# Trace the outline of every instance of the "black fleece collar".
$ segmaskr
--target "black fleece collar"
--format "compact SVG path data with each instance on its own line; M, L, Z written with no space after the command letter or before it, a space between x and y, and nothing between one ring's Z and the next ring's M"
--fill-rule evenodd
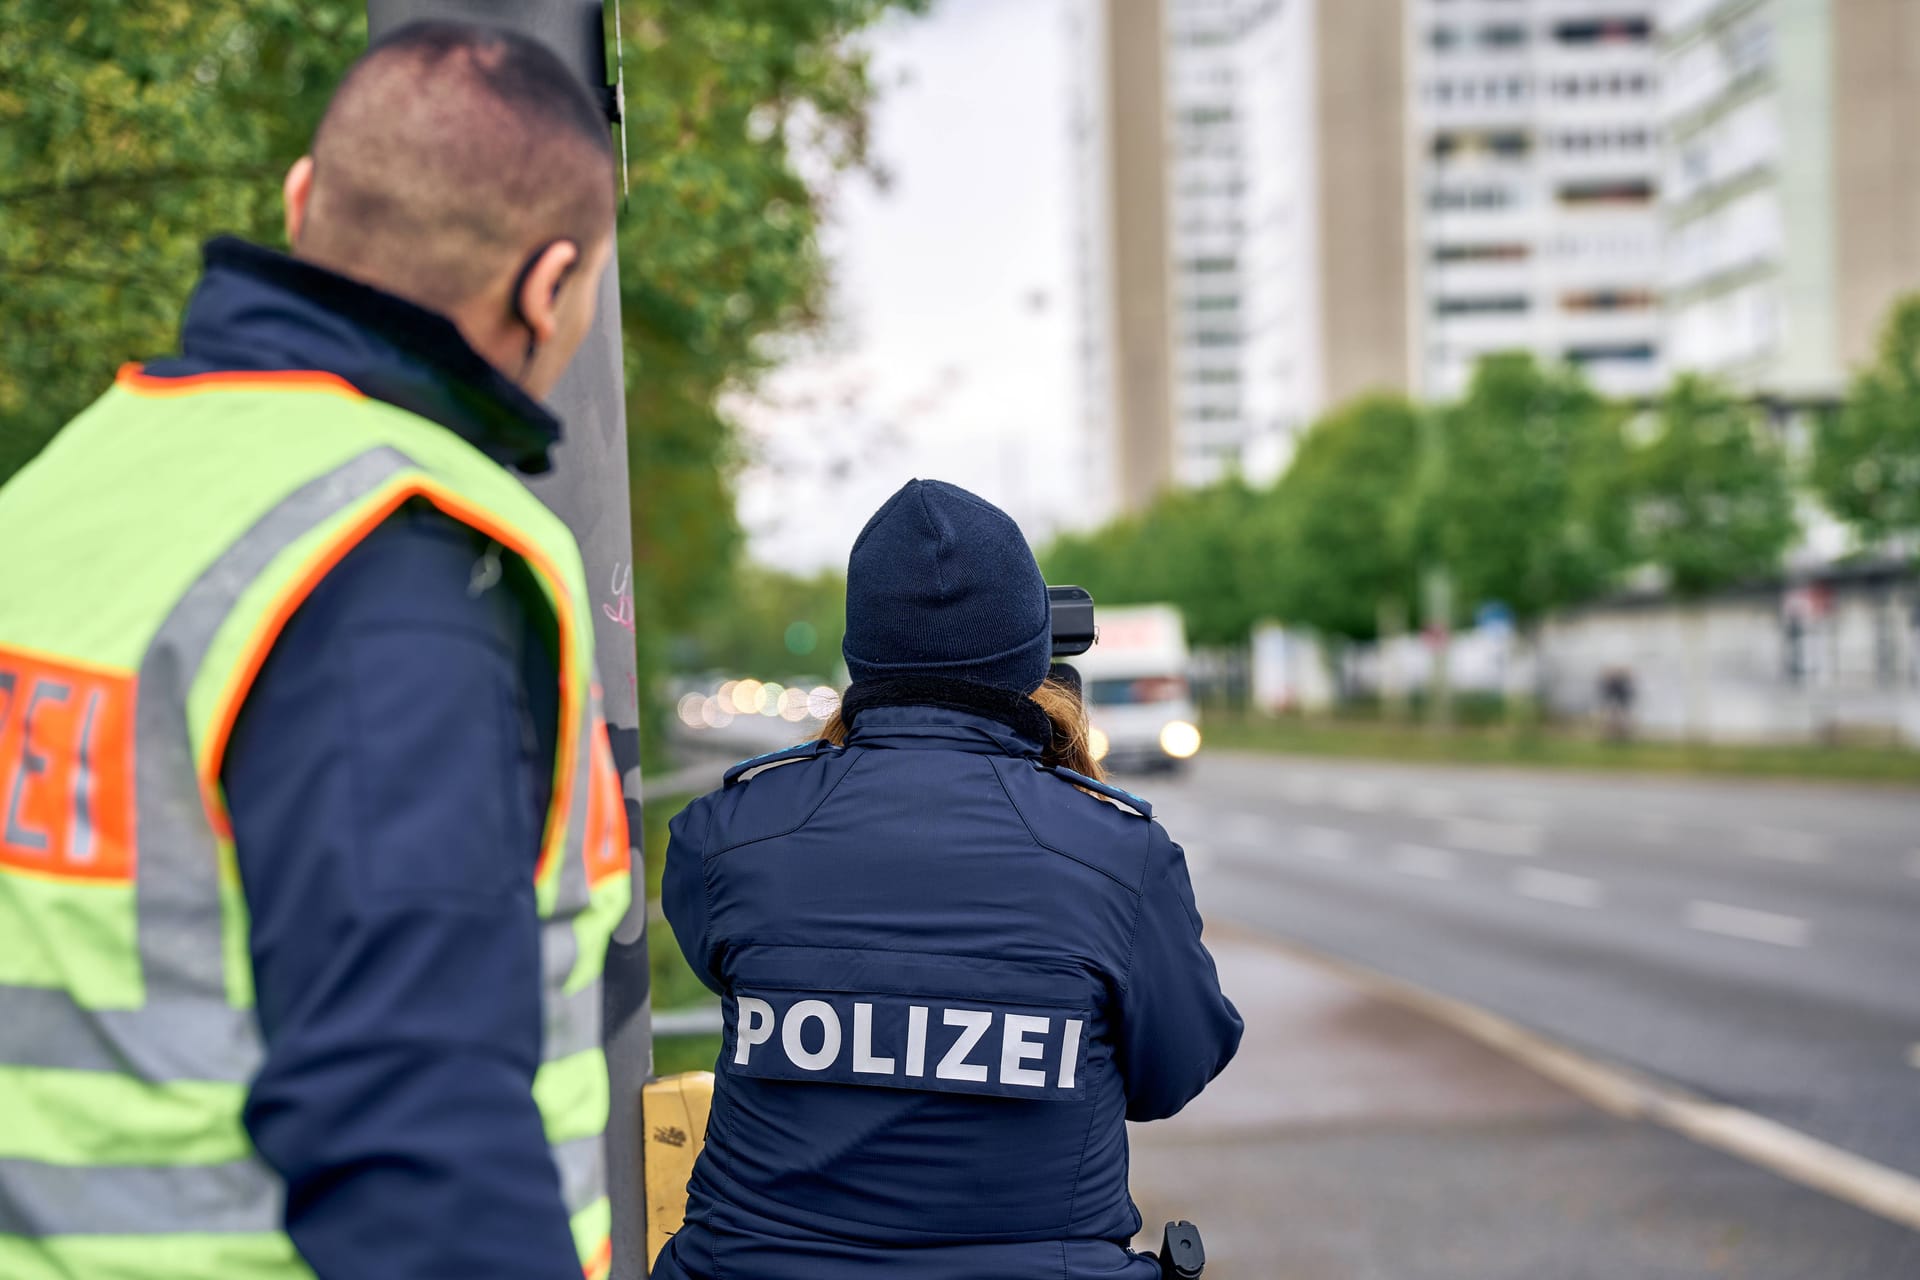
M911 706L934 707L982 716L1007 726L1038 749L1044 749L1052 740L1052 723L1044 711L1030 698L1009 690L936 676L916 676L857 681L848 688L841 703L842 715L850 726L856 726L861 712L878 707Z
M558 419L475 351L448 317L357 280L234 237L222 236L208 242L203 251L205 271L182 324L182 356L149 364L146 372L163 377L212 371L317 369L338 375L369 396L414 412L451 429L506 465L531 474L547 471L562 428Z

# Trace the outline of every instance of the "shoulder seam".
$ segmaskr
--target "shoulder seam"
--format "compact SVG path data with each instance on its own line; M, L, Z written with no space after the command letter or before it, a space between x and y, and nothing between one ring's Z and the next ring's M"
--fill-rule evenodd
M1117 885L1139 897L1139 889L1129 886L1111 872L1069 851L1060 848L1040 838L1034 831L1007 785L998 758L989 758L995 778L1030 838L1036 846L1073 861L1111 880Z
M703 866L728 852L754 844L791 835L805 827L846 780L861 759L865 758L865 752L852 757L846 769L814 806L792 825L782 830L740 841L734 844L724 845L703 855Z

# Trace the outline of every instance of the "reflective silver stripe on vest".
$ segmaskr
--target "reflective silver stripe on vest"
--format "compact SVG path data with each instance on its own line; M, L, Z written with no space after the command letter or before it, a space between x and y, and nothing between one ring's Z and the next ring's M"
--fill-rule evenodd
M257 1160L185 1167L72 1167L17 1160L0 1160L0 1234L34 1237L69 1235L171 1235L184 1230L199 1233L269 1233L284 1229L283 1196L279 1180Z
M154 996L139 1010L90 1010L81 1008L65 990L0 986L0 1025L9 1028L8 1064L28 1067L61 1068L131 1075L155 1083L205 1079L202 1046L241 1043L254 1034L254 1011L198 998Z
M576 765L552 918L543 923L541 944L543 977L547 994L542 1059L552 1061L585 1049L600 1047L601 1010L598 981L571 995L561 995L565 982L577 963L579 947L572 921L590 904L585 861L586 820L593 783L591 747L593 728L598 719L598 702L589 695L576 741Z
M562 1187L564 1202L570 1214L586 1207L606 1193L605 1178L605 1151L602 1136L596 1135L558 1144L552 1148Z
M217 633L249 586L294 542L411 465L396 449L376 448L299 487L268 512L209 566L174 606L154 636L140 666L136 715L137 915L140 959L149 1000L177 998L226 1002L221 900L215 838L202 803L187 720L188 695ZM249 1020L246 1035L187 1044L156 1018L152 1035L172 1042L188 1068L183 1075L207 1081L244 1082L260 1061L258 1036Z

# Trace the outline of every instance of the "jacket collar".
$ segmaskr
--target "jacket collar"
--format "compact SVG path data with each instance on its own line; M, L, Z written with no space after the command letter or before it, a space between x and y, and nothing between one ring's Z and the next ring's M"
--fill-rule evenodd
M232 237L218 237L204 246L204 272L183 320L180 357L148 364L145 372L162 377L217 371L318 370L336 374L370 397L416 413L450 429L502 463L532 474L546 471L561 429L558 419L477 353L447 317L338 273Z
M910 677L856 682L846 691L841 710L850 725L849 746L905 748L922 747L1037 758L1051 739L1051 723L1033 700L1011 692L963 681L934 677Z

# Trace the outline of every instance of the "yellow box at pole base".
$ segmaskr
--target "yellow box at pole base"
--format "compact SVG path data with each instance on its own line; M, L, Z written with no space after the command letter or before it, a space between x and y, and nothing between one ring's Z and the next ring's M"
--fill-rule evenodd
M678 1231L684 1220L688 1185L695 1160L704 1143L715 1079L711 1072L693 1071L651 1081L644 1086L642 1095L643 1171L646 1202L647 1257L650 1270L669 1238Z

